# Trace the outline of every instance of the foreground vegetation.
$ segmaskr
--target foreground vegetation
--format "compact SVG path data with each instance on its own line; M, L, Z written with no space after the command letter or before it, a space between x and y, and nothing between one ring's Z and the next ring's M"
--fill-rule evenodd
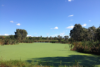
M34 64L34 62L29 63L27 62L15 60L11 60L9 61L5 61L7 62L0 61L0 67L56 67L52 65L51 66L47 65L49 63L45 63L45 65L40 64L43 62L39 61L41 62L37 62L37 64ZM71 66L69 66L63 65L65 66L61 65L61 61L58 67L87 67L87 66L83 66L79 65L77 61ZM88 66L89 67L95 67L95 65L91 65L93 66Z

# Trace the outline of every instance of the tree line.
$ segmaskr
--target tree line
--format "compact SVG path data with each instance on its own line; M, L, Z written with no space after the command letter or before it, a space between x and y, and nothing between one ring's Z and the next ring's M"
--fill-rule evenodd
M70 37L75 41L95 41L100 40L100 26L97 28L93 26L88 28L89 29L87 29L83 27L79 24L75 24L74 28L70 31Z
M16 29L16 31L15 33L14 31L15 35L10 35L5 38L8 39L15 39L20 41L21 40L27 40L25 39L32 40L58 40L60 42L62 40L69 41L67 40L72 41L96 41L100 40L100 26L97 28L93 26L88 28L89 29L87 29L83 27L79 24L75 24L73 29L71 30L70 31L70 39L69 36L65 36L63 37L59 35L56 37L57 36L53 37L49 36L51 37L41 37L43 36L37 37L27 37L28 32L26 30L22 29ZM0 38L2 38L1 36Z

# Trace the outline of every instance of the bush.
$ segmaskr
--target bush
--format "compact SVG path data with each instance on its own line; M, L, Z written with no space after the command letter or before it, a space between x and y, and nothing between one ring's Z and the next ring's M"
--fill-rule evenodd
M66 43L66 41L65 40L61 40L61 43Z
M4 44L5 42L5 45L9 44L9 40L5 40Z
M16 40L16 43L19 44L19 42L20 41Z
M16 40L14 40L13 39L12 44L16 44Z
M5 41L4 40L0 40L0 45L4 45L5 43Z
M49 42L53 43L56 43L58 41L55 40L53 40Z

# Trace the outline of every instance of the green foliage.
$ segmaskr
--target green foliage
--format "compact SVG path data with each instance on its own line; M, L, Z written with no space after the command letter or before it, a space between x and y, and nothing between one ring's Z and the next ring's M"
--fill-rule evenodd
M10 40L11 39L15 39L15 36L13 35L9 35Z
M82 33L83 32L82 27L80 24L75 24L74 27L70 32L70 34L71 38L72 38L77 41L80 41L82 36L83 36Z
M35 41L31 40L24 40L21 42L26 43L33 43Z
M5 45L9 45L10 43L10 45L14 44L18 44L19 42L17 40L13 40L9 39L10 40L6 39L4 40L3 41Z
M10 36L6 36L6 39L10 39Z
M61 43L66 43L66 41L65 40L61 40Z
M22 29L16 29L15 36L16 39L19 40L25 40L27 35L27 31Z
M100 40L100 28L97 28L96 33L96 39L99 40Z
M8 44L12 44L12 40L10 40L9 39Z
M51 43L55 43L59 41L56 40L52 40Z
M6 39L4 43L4 44L8 45L6 44L9 44L9 40Z

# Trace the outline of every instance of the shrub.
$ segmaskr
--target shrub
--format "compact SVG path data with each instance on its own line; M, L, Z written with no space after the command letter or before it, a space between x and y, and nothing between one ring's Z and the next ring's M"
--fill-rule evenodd
M9 40L5 40L5 45L9 44Z
M15 40L16 44L19 44L19 41L17 40Z
M0 45L4 45L5 43L4 39L3 41L2 39L0 42Z
M84 48L84 52L90 52L91 50L89 47L85 45Z
M57 41L52 40L51 43L55 43Z
M13 39L12 44L16 44L16 40L14 40Z
M66 41L65 40L61 40L61 43L66 43Z
M9 39L8 44L12 44L12 40L10 40Z
M56 40L53 40L49 42L53 43L56 43L58 41Z

